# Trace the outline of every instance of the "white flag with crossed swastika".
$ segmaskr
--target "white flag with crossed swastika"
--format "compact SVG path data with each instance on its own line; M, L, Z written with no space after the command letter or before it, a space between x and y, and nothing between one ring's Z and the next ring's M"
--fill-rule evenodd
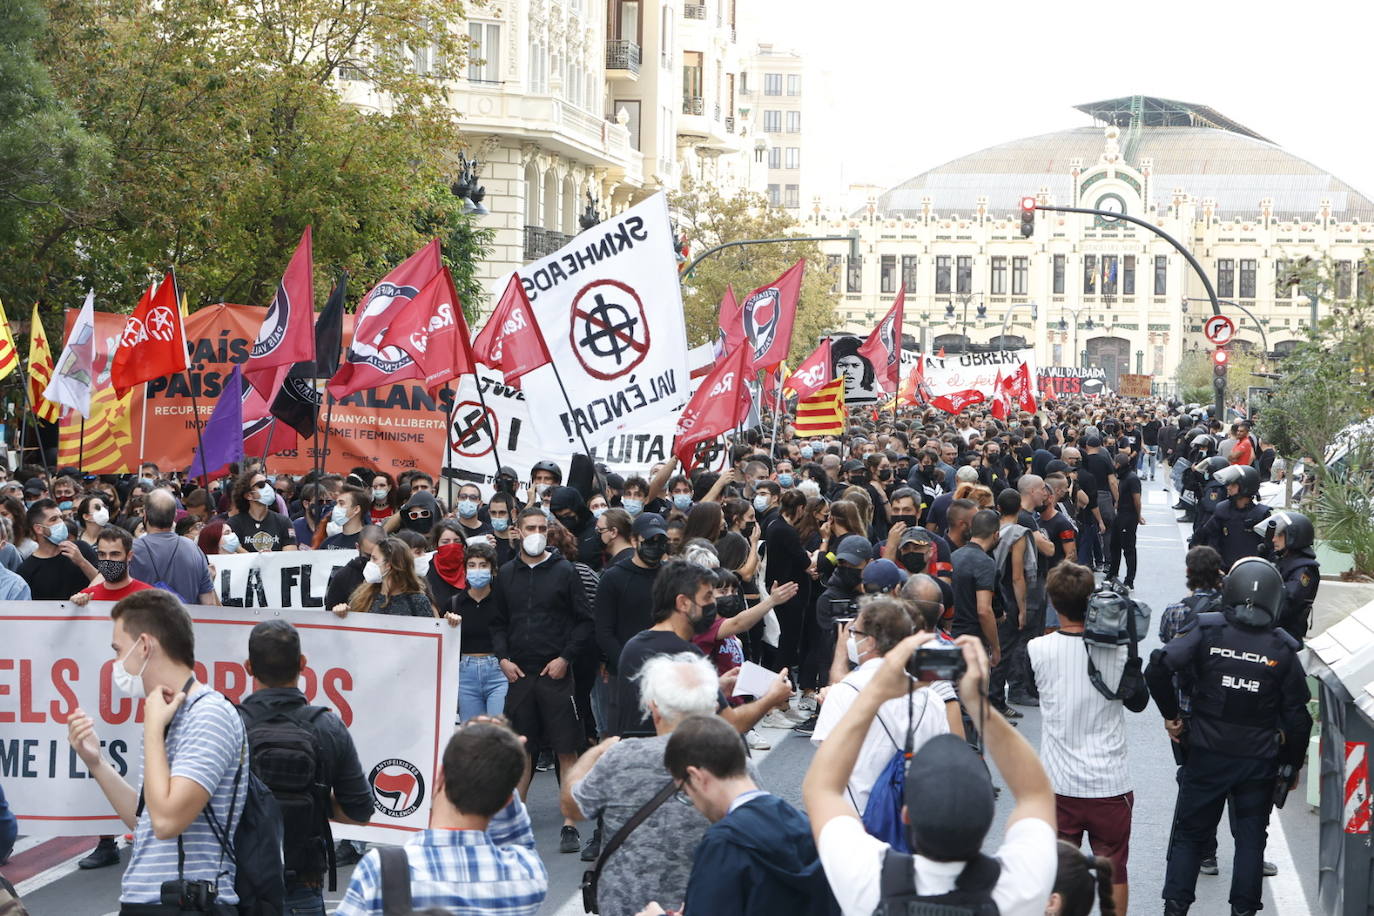
M686 335L666 197L662 192L584 232L556 252L519 270L519 275L554 363L525 374L519 382L534 410L531 417L545 448L554 453L581 451L581 439L593 445L619 432L640 428L658 418L677 415L690 396ZM506 286L510 275L499 278L492 288L498 296ZM554 374L555 367L562 380L562 391Z

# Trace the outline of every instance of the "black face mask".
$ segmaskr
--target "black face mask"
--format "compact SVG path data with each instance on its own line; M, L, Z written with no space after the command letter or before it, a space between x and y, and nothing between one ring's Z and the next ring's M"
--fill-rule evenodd
M744 525L741 532L746 539L752 538L756 527L756 522L749 522Z
M692 620L693 629L695 634L700 635L706 633L714 623L717 617L717 603L713 601L700 607L701 616Z
M742 596L735 594L725 596L716 598L716 606L719 616L730 618L735 616L744 610L744 600Z
M861 585L862 579L862 571L851 567L839 566L834 573L834 579L843 589L849 592L857 592Z
M638 556L648 565L655 566L659 564L667 551L667 541L651 540L642 543L637 549Z
M914 515L893 515L889 518L893 525L900 524L905 524L909 527L917 527L918 517Z
M927 565L925 554L918 551L899 554L899 559L902 566L910 573L922 573L926 571Z
M850 475L848 479L850 484L856 486L864 486L868 480L864 475L858 474Z
M878 473L879 479L885 481L890 480L892 476L892 471L889 467L885 469L880 469Z

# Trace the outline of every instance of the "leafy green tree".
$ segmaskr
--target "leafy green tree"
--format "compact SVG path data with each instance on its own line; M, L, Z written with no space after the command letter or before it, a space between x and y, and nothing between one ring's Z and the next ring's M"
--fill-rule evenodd
M698 345L717 337L718 307L727 287L731 285L741 301L750 291L775 279L800 258L807 259L789 359L793 367L816 347L820 336L837 329L835 275L816 242L790 242L781 244L742 246L721 251L702 261L684 281L683 300L689 344ZM761 195L745 193L725 198L715 186L701 185L686 177L681 191L671 196L670 204L677 216L679 230L687 235L693 258L715 246L732 241L773 238L804 234L796 220L781 209L770 207Z
M19 300L40 295L55 306L73 304L87 284L95 287L104 304L130 307L151 276L174 264L194 306L223 300L265 305L305 224L313 224L318 298L324 297L333 266L346 269L361 289L436 234L458 250L450 265L471 309L482 294L471 273L491 237L461 215L461 201L447 191L457 172L451 156L463 146L446 88L467 63L463 4L452 0L176 0L50 0L51 21L42 55L64 100L110 148L109 174L92 176L85 206L41 215L13 270Z
M1180 396L1185 403L1211 404L1214 400L1212 348L1185 351L1176 371ZM1227 376L1228 398L1243 396L1248 387L1267 387L1271 385L1271 380L1253 373L1262 371L1263 357L1233 346L1229 351Z
M87 132L74 112L59 98L45 66L38 60L37 46L44 34L48 18L41 0L10 0L0 5L0 245L7 251L17 248L29 236L35 216L46 213L49 219L83 206L87 201L89 180L104 173L109 163L108 145L103 137Z

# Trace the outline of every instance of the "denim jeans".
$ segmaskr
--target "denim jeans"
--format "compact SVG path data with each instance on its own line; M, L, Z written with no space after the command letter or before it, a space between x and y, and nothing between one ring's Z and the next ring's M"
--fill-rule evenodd
M322 887L313 887L297 884L288 884L285 891L283 911L284 916L326 916Z
M462 655L460 659L460 681L459 712L460 720L465 722L479 715L502 715L509 683L495 656Z

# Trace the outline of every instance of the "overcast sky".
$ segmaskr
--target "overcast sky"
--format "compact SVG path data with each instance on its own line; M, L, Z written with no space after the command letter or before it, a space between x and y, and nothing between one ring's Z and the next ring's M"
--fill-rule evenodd
M1207 105L1374 197L1374 108L1367 40L1374 27L1374 3L1310 0L1298 4L1242 3L1235 0L1161 0L1137 4L899 0L738 0L741 12L758 16L752 33L780 48L794 48L807 57L804 181L827 195L857 182L889 186L962 155L1018 138L1092 123L1072 105L1133 94L1153 95Z

